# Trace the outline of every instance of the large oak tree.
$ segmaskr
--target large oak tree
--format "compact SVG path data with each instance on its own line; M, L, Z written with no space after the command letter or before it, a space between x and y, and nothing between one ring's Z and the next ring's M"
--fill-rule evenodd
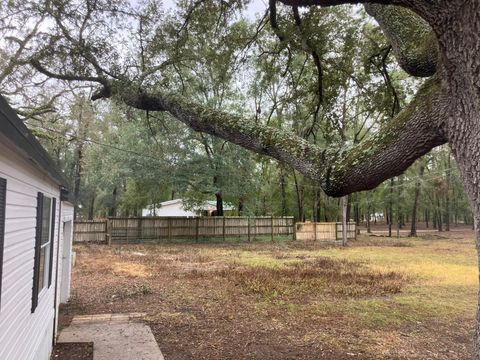
M291 6L298 16L298 6L334 6L344 4L364 4L367 13L375 18L391 45L399 65L410 75L427 78L411 102L391 121L373 136L358 144L336 148L322 148L290 133L244 118L209 108L171 91L161 80L161 71L176 62L175 58L150 60L141 40L149 36L168 37L172 34L155 33L155 20L158 10L153 3L146 7L147 13L139 16L142 26L130 36L138 38L140 66L128 64L120 71L117 65L133 49L125 48L118 52L105 51L113 46L108 40L116 37L114 33L108 34L112 21L120 22L133 14L124 10L113 1L81 1L52 0L35 2L25 9L50 18L53 36L40 33L33 52L24 57L21 52L15 61L9 63L10 68L27 64L43 75L61 80L97 83L98 87L93 100L112 98L134 108L150 111L166 112L195 130L220 137L258 153L270 156L289 165L318 183L328 195L337 197L364 190L372 189L388 178L401 174L417 159L439 145L448 143L459 166L463 182L474 214L477 248L480 252L480 0L383 0L373 1L351 0L280 0L284 5ZM235 1L207 2L199 0L192 2L192 8L205 2L213 13L224 7L235 9ZM477 316L475 342L475 358L480 360L480 310ZM276 28L275 15L276 1L270 0L272 25ZM182 28L175 34L178 41L171 46L181 46ZM26 49L24 38L15 41ZM129 28L129 22L125 19L125 27ZM185 22L190 18L187 12Z

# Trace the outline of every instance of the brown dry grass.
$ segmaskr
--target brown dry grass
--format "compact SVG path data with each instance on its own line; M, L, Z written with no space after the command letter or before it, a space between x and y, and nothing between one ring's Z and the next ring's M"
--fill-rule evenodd
M167 359L461 359L469 357L477 283L472 233L454 234L450 240L363 238L345 248L300 243L208 244L166 244L109 248L102 246L81 246L76 248L78 261L73 277L72 302L63 310L64 315L110 312L146 312L153 331Z
M280 297L290 300L299 300L342 297L347 298L356 298L364 296L381 296L400 292L406 281L406 276L393 272L384 272L374 271L360 264L342 260L335 260L325 257L321 257L313 259L296 262L280 268L258 267L243 267L237 270L225 269L220 272L221 276L226 278L229 283L240 286L245 294L254 294L266 299L272 299Z

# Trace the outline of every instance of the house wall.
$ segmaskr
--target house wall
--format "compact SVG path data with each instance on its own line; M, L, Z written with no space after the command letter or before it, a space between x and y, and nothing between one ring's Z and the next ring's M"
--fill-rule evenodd
M56 271L56 265L60 195L59 186L48 178L27 160L8 147L8 141L0 136L0 177L7 178L6 213L2 288L0 310L0 360L48 360L51 352L54 327L54 304L55 276L50 287L42 290L39 295L38 306L33 314L31 314L36 217L37 192L42 192L47 196L57 198L53 260L53 276Z
M189 217L197 215L192 211L182 209L182 203L181 201L171 204L162 205L161 207L157 208L155 212L155 216L167 216L178 217L187 216ZM154 216L152 209L144 209L142 213L143 216Z

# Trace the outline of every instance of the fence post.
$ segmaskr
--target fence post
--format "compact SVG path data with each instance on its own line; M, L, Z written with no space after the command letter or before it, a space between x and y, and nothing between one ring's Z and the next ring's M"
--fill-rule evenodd
M167 236L169 241L170 241L172 236L171 231L171 219L169 216L167 219Z
M143 232L142 230L143 222L142 218L138 218L137 227L137 237L136 242L139 243L143 237Z
M195 236L195 241L198 242L199 232L199 218L197 215L196 220Z
M274 231L273 220L273 216L270 217L271 223L271 240L273 243L274 239Z
M293 236L293 240L295 241L297 240L297 236L296 234L297 230L297 226L295 222L294 218L290 219L292 220L293 232L292 230Z
M312 223L314 224L314 241L317 241L317 222Z
M107 218L106 223L106 238L108 246L111 246L112 242L112 227L110 218Z
M129 240L129 222L128 217L125 221L126 237L126 243L128 246Z
M250 217L251 216L247 217L248 235L248 242L251 242L251 234L250 221Z
M226 236L225 221L225 216L223 216L223 227L222 231L223 239L224 243L226 240Z

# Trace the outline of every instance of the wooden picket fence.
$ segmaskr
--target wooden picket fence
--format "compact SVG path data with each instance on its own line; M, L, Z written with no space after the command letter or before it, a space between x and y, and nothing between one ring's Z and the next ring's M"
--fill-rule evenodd
M296 223L295 230L297 240L308 241L341 241L343 236L343 227L341 222L330 222L306 222L302 223ZM347 239L349 240L356 239L356 226L355 222L349 222L347 225Z
M107 226L107 220L94 220L90 221L74 221L74 242L106 242Z
M294 236L294 230L295 226L293 217L226 217L114 217L103 220L87 221L76 221L74 231L74 242L101 242L111 244L122 244L166 241L176 239L186 239L197 240L207 238L220 238L245 237L250 241L261 237L270 236L272 240L277 236Z

